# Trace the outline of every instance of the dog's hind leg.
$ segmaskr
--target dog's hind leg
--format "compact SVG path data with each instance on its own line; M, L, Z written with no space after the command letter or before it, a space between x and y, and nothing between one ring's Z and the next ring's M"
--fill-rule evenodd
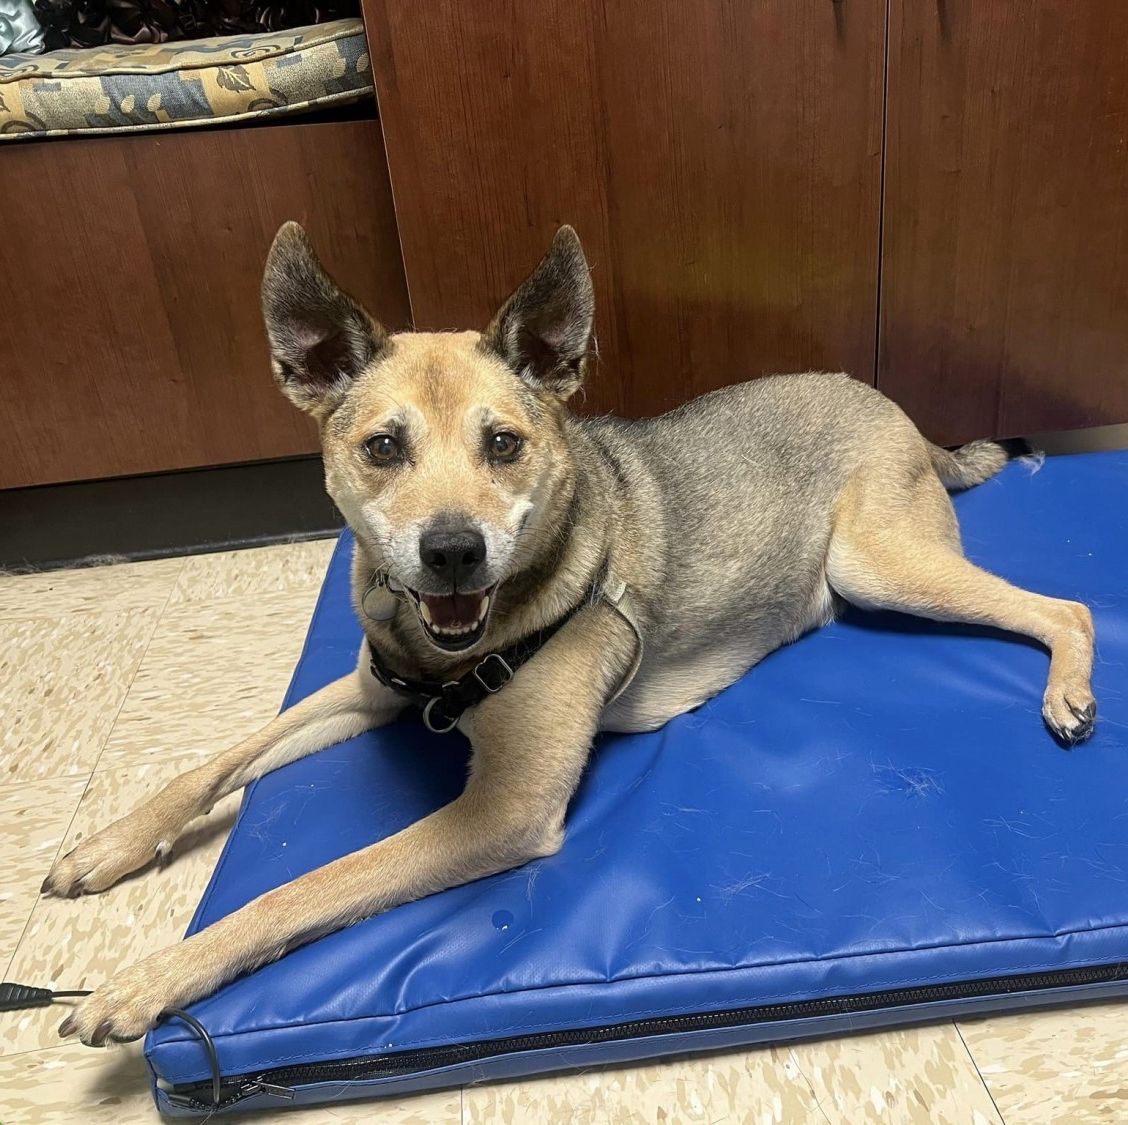
M882 470L863 470L850 481L838 505L827 561L828 582L843 598L861 607L892 609L936 620L989 625L1035 638L1051 651L1051 663L1042 709L1044 720L1058 738L1068 746L1091 735L1097 709L1090 685L1094 637L1092 619L1087 606L1022 590L970 563L963 555L955 515L944 488L932 471L893 474L888 466Z
M42 888L44 893L71 896L105 890L129 873L167 854L176 838L193 818L207 812L222 797L280 766L387 722L403 708L404 700L374 679L369 672L363 655L357 670L332 683L282 713L259 732L201 766L179 776L131 813L81 842L76 848L56 861Z

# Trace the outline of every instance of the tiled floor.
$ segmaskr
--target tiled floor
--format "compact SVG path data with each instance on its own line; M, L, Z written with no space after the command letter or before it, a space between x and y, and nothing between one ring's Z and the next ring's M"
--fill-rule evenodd
M174 773L252 732L276 712L300 647L332 544L322 542L90 570L0 578L0 948L4 979L62 987L92 987L123 964L180 937L210 873L239 798L234 794L182 840L168 870L144 872L102 895L69 901L39 899L38 887L59 850L131 808ZM1107 1006L868 1035L427 1095L410 1099L277 1114L284 1123L473 1123L838 1122L1114 1122L1128 1119L1128 1006ZM56 1008L0 1015L0 1124L76 1122L121 1125L156 1121L138 1045L97 1052L54 1036L63 1010Z

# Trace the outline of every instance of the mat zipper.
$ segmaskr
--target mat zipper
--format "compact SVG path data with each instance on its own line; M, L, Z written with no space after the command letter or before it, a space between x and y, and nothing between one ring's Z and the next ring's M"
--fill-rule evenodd
M164 1091L170 1103L179 1107L203 1111L229 1108L259 1093L292 1100L298 1086L323 1082L368 1080L424 1072L452 1065L526 1051L571 1046L830 1015L855 1013L913 1005L1073 987L1077 985L1128 980L1128 961L1107 965L889 991L651 1019L565 1031L547 1032L523 1036L281 1068L225 1080L224 1089L231 1091L218 1104L210 1101L211 1085L206 1082L177 1085Z

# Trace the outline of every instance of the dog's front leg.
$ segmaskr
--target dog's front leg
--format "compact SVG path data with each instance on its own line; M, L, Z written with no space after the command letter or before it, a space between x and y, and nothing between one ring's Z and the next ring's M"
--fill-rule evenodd
M278 957L291 948L393 906L550 854L560 846L564 813L585 764L602 705L630 658L633 634L610 610L598 606L578 614L500 693L478 706L468 724L474 752L467 788L457 800L385 840L329 864L265 894L210 927L120 973L83 1001L59 1029L62 1036L77 1033L87 1044L100 1045L108 1039L132 1039L144 1034L164 1009L186 1005L210 993L229 980Z
M390 720L404 707L404 700L373 678L365 660L367 649L363 645L358 670L333 682L279 715L259 732L197 768L175 778L157 794L124 817L86 839L55 862L41 889L45 893L69 896L100 892L157 857L162 859L188 823L211 808L218 799L286 763L356 735Z

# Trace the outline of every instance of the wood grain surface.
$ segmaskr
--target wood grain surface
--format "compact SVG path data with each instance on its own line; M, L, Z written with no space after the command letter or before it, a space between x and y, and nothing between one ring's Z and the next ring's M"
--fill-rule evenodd
M379 124L374 119L345 122L8 144L0 157L0 306L4 341L0 393L5 439L0 458L0 488L304 454L318 448L314 427L279 394L271 377L258 305L262 263L277 226L291 218L304 222L332 272L392 327L410 320Z
M890 12L888 119L879 387L899 401L932 438L946 442L1128 421L1128 6L1117 0L892 0Z
M421 7L406 0L366 0L365 11L413 312L420 327L483 327L498 304L536 263L559 223L576 226L592 265L599 309L597 330L600 358L587 395L587 408L650 415L718 385L781 370L841 368L872 382L875 353L878 220L885 4L880 0L764 0L687 6L673 1L538 0L520 5L467 5L445 0Z

